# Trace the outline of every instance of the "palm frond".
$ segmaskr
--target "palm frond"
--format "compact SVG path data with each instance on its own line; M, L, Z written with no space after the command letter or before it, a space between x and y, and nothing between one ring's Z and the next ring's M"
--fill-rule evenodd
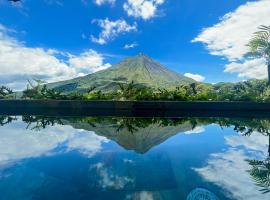
M263 189L259 190L264 193L269 193L270 191L270 163L266 161L251 160L247 160L247 161L251 167L250 171L249 169L248 171L255 182L257 186L261 187Z

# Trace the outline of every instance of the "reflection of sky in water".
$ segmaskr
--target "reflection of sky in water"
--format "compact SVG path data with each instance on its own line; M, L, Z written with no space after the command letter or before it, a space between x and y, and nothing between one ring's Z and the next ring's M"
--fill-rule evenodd
M262 200L265 199L270 199L269 193L261 196L260 187L254 184L254 182L247 171L251 168L246 161L248 159L255 159L262 160L267 157L266 153L268 148L268 139L264 136L258 133L254 133L249 137L244 137L237 135L225 135L225 142L228 146L224 151L216 153L212 153L208 159L206 165L200 168L194 168L198 173L208 181L213 182L224 189L232 198L237 199L249 200L258 199Z
M101 150L102 144L108 142L106 138L96 135L92 132L82 130L78 130L74 129L70 126L64 126L58 125L49 127L45 129L41 129L40 131L30 130L25 130L26 125L21 122L15 122L10 125L5 126L1 128L0 137L0 166L8 164L24 159L37 157L57 153L57 148L62 146L64 147L63 151L69 151L76 150L90 157L94 155L97 152Z
M0 128L0 200L13 199L140 199L185 199L190 191L198 187L208 189L222 199L270 199L270 194L262 194L259 187L254 182L247 171L250 167L245 159L265 159L268 147L268 138L258 133L245 137L236 133L230 128L221 129L218 125L198 126L191 130L186 130L169 138L165 138L163 143L153 146L148 152L141 154L131 150L126 150L115 142L101 135L88 130L76 129L68 125L60 125L50 126L39 131L25 129L26 125L19 120ZM134 145L134 141L124 141L130 143ZM154 137L162 137L161 134Z

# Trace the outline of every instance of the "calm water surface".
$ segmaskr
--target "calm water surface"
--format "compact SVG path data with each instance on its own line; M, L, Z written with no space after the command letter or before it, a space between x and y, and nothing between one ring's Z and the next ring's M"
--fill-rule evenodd
M0 116L0 200L55 200L126 199L143 200L162 199L195 200L206 199L270 200L270 177L269 140L270 120L264 119L234 119L210 118L206 119L190 118L169 119L131 118L96 118L92 117L84 118L56 118L33 116Z

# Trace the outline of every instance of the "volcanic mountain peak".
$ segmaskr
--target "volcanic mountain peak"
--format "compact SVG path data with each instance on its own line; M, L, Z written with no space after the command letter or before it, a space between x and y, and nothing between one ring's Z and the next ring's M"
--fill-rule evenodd
M188 84L196 81L192 79L188 78L173 71L165 67L141 52L139 55L132 57L127 58L115 65L105 70L100 71L86 76L73 79L65 81L49 84L49 87L57 89L64 92L69 92L78 91L82 92L85 91L91 87L95 86L96 90L100 90L105 92L114 90L118 88L118 83L128 83L132 81L137 84L143 85L148 87L157 88L164 88L169 89L174 88L182 84Z

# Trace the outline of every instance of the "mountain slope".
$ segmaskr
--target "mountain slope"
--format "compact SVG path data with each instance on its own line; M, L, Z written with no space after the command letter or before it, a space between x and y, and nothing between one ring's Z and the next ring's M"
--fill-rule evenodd
M189 131L193 129L193 124L188 120L184 121L180 124L174 125L162 126L159 122L155 122L149 123L151 119L125 119L125 118L118 120L110 118L104 118L97 121L91 121L91 118L85 118L85 120L78 121L71 119L61 120L64 125L69 125L76 129L81 129L95 132L97 135L105 137L116 142L121 146L128 150L133 150L139 153L145 153L154 147L162 143L171 137L179 133ZM124 121L130 121L133 126L125 126ZM138 124L142 123L141 126L136 126L136 122ZM143 120L147 120L148 123L143 124L145 121ZM123 127L120 125L124 125Z
M194 80L186 77L170 70L145 55L141 54L134 57L128 58L110 68L82 77L77 78L65 81L49 84L49 88L54 88L60 91L65 92L70 92L74 91L83 92L92 87L95 86L96 90L107 91L111 91L118 88L118 83L128 83L132 81L137 84L149 87L158 88L164 88L169 89L174 88L180 84L190 83L195 82Z

